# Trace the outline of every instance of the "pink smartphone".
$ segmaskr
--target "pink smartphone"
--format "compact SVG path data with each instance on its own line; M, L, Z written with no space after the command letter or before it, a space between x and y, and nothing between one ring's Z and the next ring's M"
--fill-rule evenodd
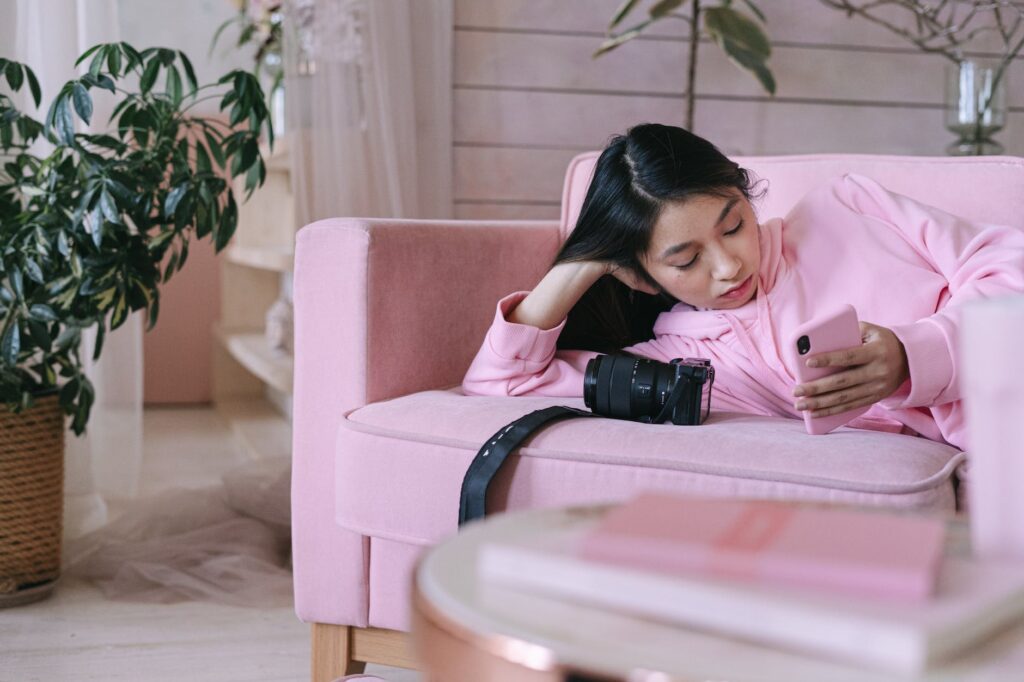
M862 342L857 314L852 306L844 305L831 312L820 316L796 328L788 337L785 348L786 358L799 383L808 383L844 370L836 367L808 368L805 362L814 355L860 346ZM805 428L809 434L817 435L825 434L847 423L867 411L870 405L831 416L812 418L809 411L804 411Z

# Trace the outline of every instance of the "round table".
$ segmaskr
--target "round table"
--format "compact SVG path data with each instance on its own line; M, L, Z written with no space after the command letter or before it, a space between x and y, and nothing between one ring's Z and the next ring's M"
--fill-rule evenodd
M476 569L477 554L483 543L512 542L570 524L593 524L609 507L595 506L507 513L476 522L426 553L416 567L413 589L413 640L425 677L432 682L587 681L666 682L680 680L707 680L743 682L785 681L876 682L906 682L908 678L821 659L591 607L536 596L480 581ZM913 680L920 682L968 680L975 682L1018 682L1024 679L1024 626L1023 622L983 644L970 653ZM954 521L950 535L953 542L962 542L965 525Z

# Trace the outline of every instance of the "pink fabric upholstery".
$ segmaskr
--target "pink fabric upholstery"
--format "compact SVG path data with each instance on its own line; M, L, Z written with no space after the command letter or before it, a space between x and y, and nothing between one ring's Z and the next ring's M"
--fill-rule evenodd
M860 155L802 155L769 157L734 157L735 161L767 182L768 193L757 206L759 221L782 216L808 191L826 179L850 172L863 174L879 182L888 189L956 214L987 222L1017 225L1024 210L1024 159L1017 157L919 157ZM563 188L560 232L564 237L575 227L600 151L579 154L570 163Z
M510 289L529 287L543 272L559 245L556 221L458 222L367 219L351 218L319 221L302 229L297 236L294 279L295 335L292 507L296 613L304 621L366 626L368 614L369 539L342 529L334 523L335 438L344 412L366 404L421 390L458 384L490 322L494 301Z
M458 385L491 320L496 301L509 292L531 288L547 268L560 243L559 221L491 222L351 219L325 220L304 228L297 238L295 280L296 336L293 496L293 541L297 614L303 621L406 628L408 581L413 562L424 547L454 530L454 511L463 469L480 442L501 424L536 407L530 398L468 398L446 388ZM537 436L496 483L491 502L495 509L620 498L641 487L700 491L725 495L790 496L921 508L952 509L950 473L961 455L940 446L888 434L851 433L825 437L829 444L856 440L863 445L813 451L803 447L800 423L730 417L731 440L708 424L705 447L693 447L676 427L642 427L667 434L639 449L629 446L637 436L626 424L601 426L604 439L582 441L582 422L564 422ZM858 171L917 199L978 219L1004 223L1024 212L1024 160L1013 158L964 159L849 156L738 159L771 181L771 192L760 208L761 218L782 214L811 185L839 171ZM597 153L577 156L567 174L561 225L574 223ZM758 448L759 462L742 461L738 449ZM564 402L541 399L537 405Z
M491 495L489 510L542 507L623 499L644 489L662 489L701 495L818 500L875 506L955 511L955 500L950 478L965 455L954 448L921 438L845 428L827 437L808 436L798 420L723 413L716 413L700 428L683 428L671 424L649 425L619 420L567 420L553 424L530 439L499 478ZM343 421L338 436L336 519L341 526L369 536L428 546L455 532L462 475L480 445L505 424L530 411L561 403L583 408L583 400L545 397L466 397L457 390L424 392L360 408Z

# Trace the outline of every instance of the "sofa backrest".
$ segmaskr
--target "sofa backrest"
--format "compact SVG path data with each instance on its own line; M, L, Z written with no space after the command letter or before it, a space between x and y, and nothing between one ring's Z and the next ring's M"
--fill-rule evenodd
M736 162L767 182L768 192L755 207L760 221L785 215L804 194L825 180L852 171L871 177L890 190L970 219L1013 226L1024 229L1024 158L1007 156L993 157L938 157L841 154L735 157ZM563 188L561 226L563 238L575 227L600 151L578 154L569 164Z

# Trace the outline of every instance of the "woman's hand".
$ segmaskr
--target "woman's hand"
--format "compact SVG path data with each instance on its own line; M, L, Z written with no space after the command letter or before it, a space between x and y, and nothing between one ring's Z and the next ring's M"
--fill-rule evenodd
M810 409L812 417L824 417L875 403L891 395L909 376L908 363L904 346L890 329L861 321L860 326L863 344L857 347L813 356L807 360L808 367L843 367L847 369L824 378L794 387L794 394L797 398L795 408L802 411Z
M620 266L614 263L609 262L604 264L605 268L605 274L610 274L625 284L632 289L656 296L660 292L650 285L644 280L632 269Z

